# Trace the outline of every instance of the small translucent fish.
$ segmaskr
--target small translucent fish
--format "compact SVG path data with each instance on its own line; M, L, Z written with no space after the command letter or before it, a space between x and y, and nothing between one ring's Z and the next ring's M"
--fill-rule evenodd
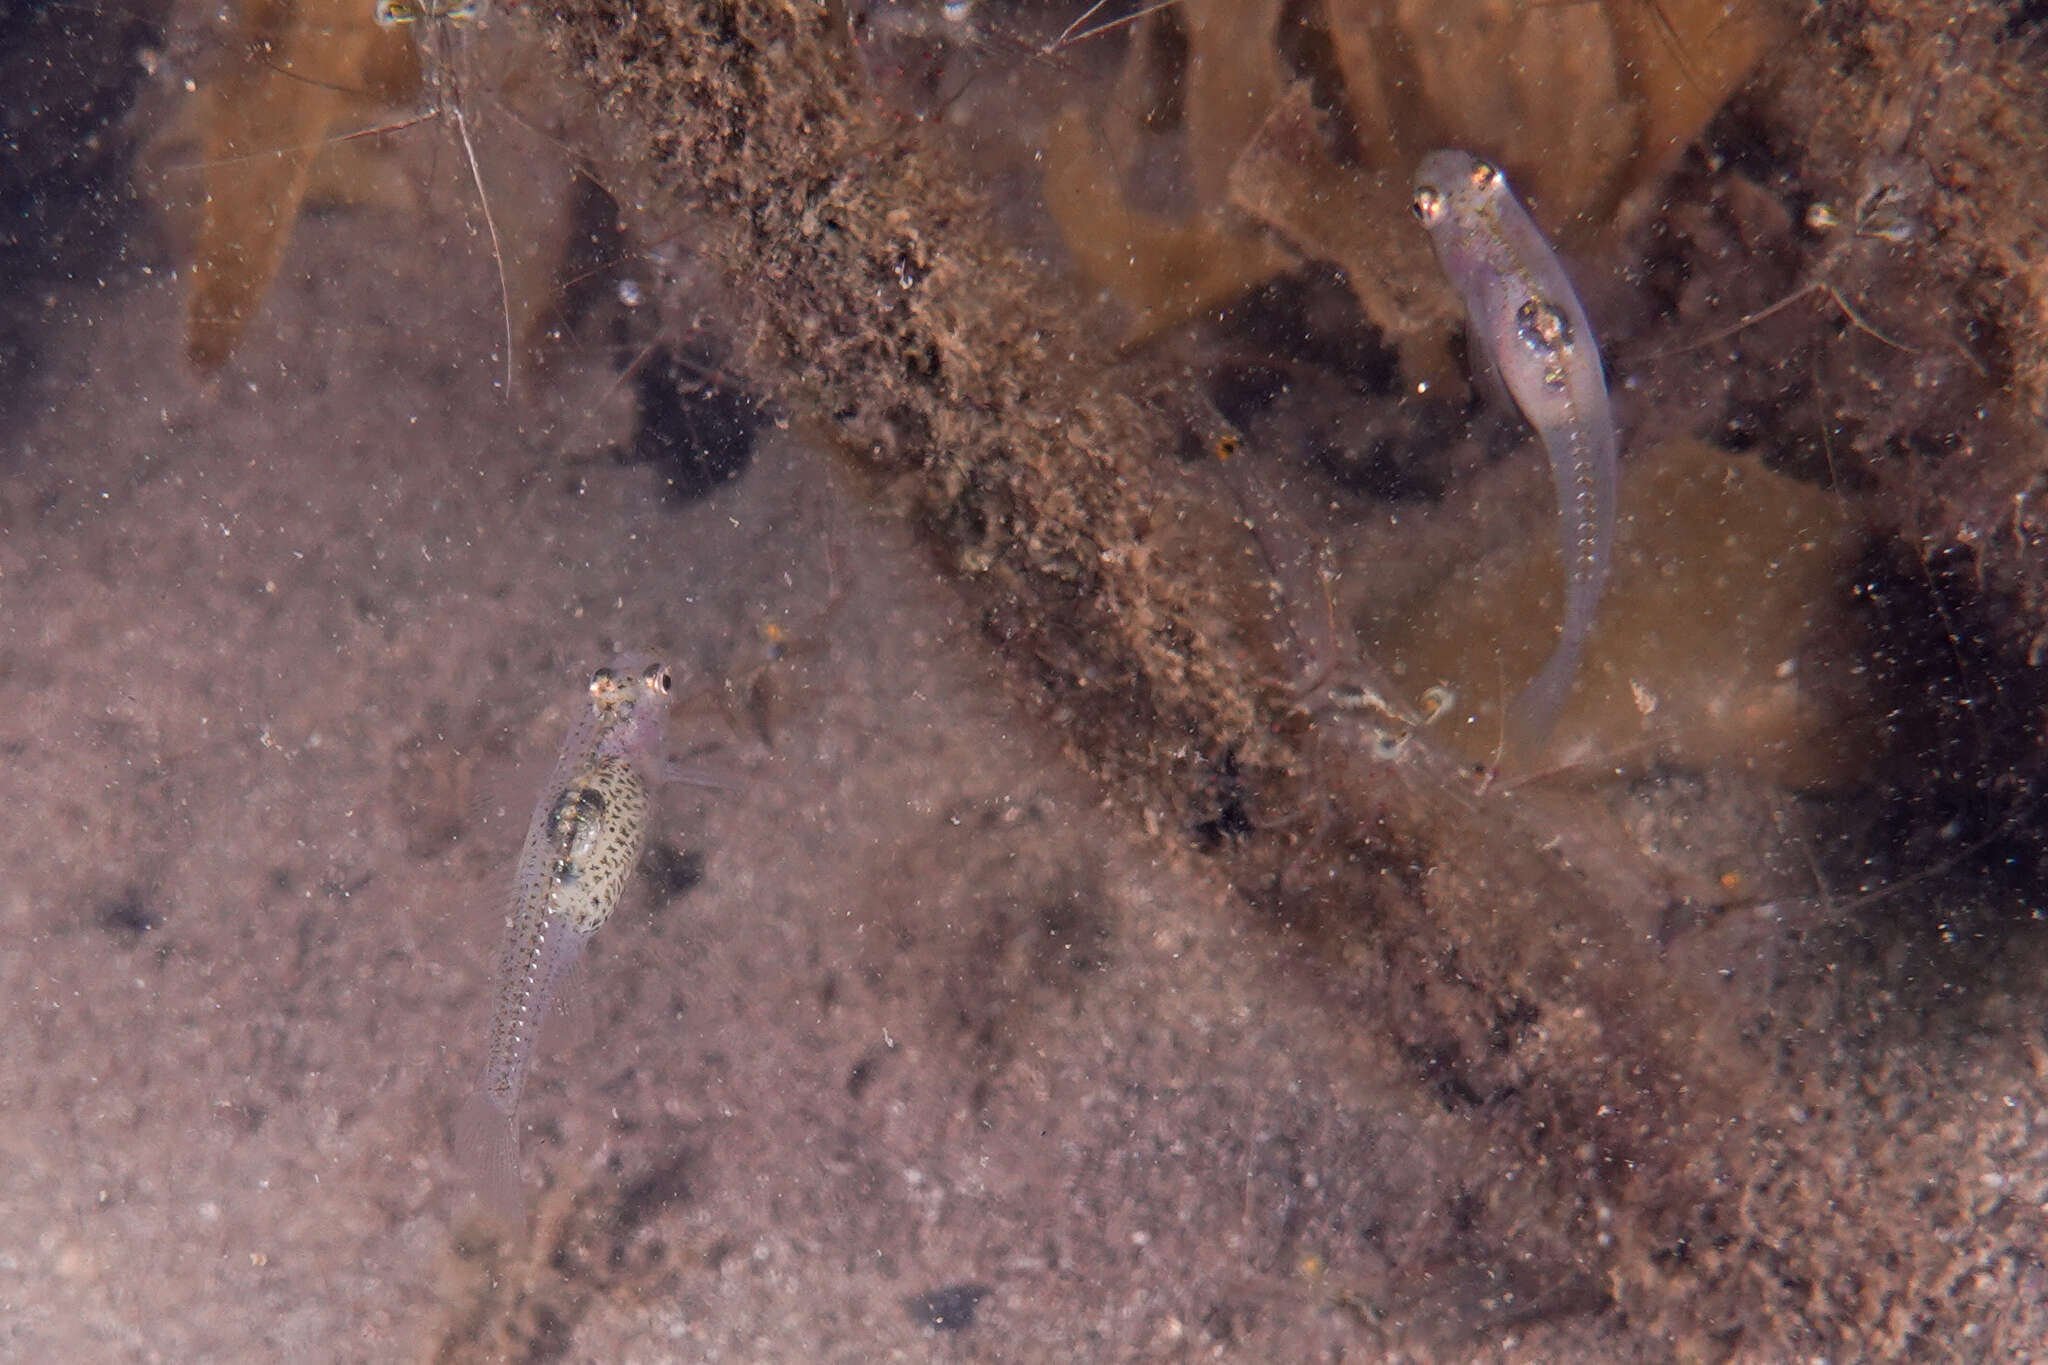
M476 1165L484 1198L497 1211L516 1217L521 1207L516 1122L518 1105L543 1020L590 937L608 920L635 868L651 815L650 787L665 775L665 737L671 676L667 666L642 655L623 655L592 675L588 705L579 713L536 805L512 883L493 987L487 1058L477 1089L466 1100L456 1128L458 1155Z
M1597 342L1578 297L1562 265L1497 168L1463 151L1441 150L1424 157L1415 180L1414 211L1430 235L1440 261L1467 306L1474 349L1493 365L1549 455L1560 513L1560 539L1565 571L1565 614L1561 636L1551 656L1509 709L1509 740L1527 757L1541 748L1574 681L1608 576L1615 519L1618 439Z

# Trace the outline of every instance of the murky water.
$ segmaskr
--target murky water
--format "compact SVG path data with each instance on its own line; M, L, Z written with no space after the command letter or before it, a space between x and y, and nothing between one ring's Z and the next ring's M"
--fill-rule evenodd
M548 126L627 207L617 232L594 191L532 190L538 266L498 274L444 121L334 144L267 291L214 378L189 368L191 273L147 202L121 212L112 168L47 129L17 164L100 172L10 181L25 243L6 275L0 667L10 684L0 997L18 1043L0 1069L7 1353L26 1359L1232 1358L1619 1359L1711 1342L1739 1357L2023 1354L2037 1333L2041 1133L2038 442L2022 336L1970 280L2020 209L1956 187L1981 151L1989 77L2031 51L2025 21L1962 20L1937 43L1912 5L1795 26L1750 13L1717 28L1683 5L1429 7L1356 5L1171 7L1047 57L1070 12L984 4L868 7L804 40L847 59L775 67L767 9L731 21L725 70L809 74L757 87L770 113L808 89L875 151L810 184L799 144L761 173L741 140L684 190L579 115ZM1557 638L1556 510L1540 449L1481 374L1409 205L1412 150L1455 139L1506 164L1585 296L1623 431L1613 578L1546 763L1487 782L1503 708ZM453 1119L483 1060L493 949L522 826L588 672L620 648L652 649L677 666L676 757L726 784L661 792L638 873L542 1043L519 1110L526 1228L508 1236L476 1218ZM112 11L56 5L0 30L49 102L140 64L180 80L191 49L76 26ZM979 291L1049 317L1043 372L976 364L1012 336L962 303ZM516 183L532 132L486 82L477 164ZM1557 63L1504 84L1430 63L1504 44ZM507 295L515 328L560 334L505 395ZM661 205L742 185L758 197L669 222ZM863 353L832 329L873 306L896 321ZM795 244L747 254L796 184ZM872 274L824 269L844 242L889 244ZM603 48L595 7L565 7L553 32ZM1761 50L1806 79L1743 84ZM1151 433L1158 448L1091 447L1106 431Z

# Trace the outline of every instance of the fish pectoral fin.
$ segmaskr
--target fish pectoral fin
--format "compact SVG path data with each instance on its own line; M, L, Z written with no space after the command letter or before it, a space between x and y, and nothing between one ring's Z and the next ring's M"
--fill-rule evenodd
M738 795L746 790L746 783L736 775L728 772L685 763L673 758L663 759L658 775L661 784L678 783Z
M595 1037L597 1030L594 999L588 988L588 968L580 961L563 973L554 986L547 1010L549 1029L557 1043L573 1048L587 1044Z

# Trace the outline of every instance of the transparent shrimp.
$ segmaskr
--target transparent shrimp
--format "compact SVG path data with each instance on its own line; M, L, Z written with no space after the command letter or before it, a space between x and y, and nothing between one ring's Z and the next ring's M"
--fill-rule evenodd
M415 35L422 82L431 103L427 117L446 112L453 122L477 196L496 267L504 329L505 394L510 397L514 383L515 345L510 291L500 239L469 128L460 76L465 65L460 56L474 44L476 31L488 16L489 0L376 0L375 21L385 28L410 27Z
M666 775L664 747L671 677L668 666L640 655L623 655L591 676L588 705L573 724L535 808L510 889L492 993L487 1055L477 1089L468 1096L457 1123L458 1155L476 1165L481 1190L494 1210L516 1217L521 1206L518 1167L517 1110L542 1023L589 939L608 920L635 867L650 822L650 787Z

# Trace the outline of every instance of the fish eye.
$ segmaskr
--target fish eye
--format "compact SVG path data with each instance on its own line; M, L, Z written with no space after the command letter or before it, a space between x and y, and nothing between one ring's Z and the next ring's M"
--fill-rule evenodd
M1425 185L1417 188L1412 205L1413 211L1418 219L1426 225L1434 224L1442 214L1443 206L1443 195L1435 187Z
M418 17L409 0L378 0L375 12L375 21L381 26L388 28L412 22Z
M659 694L665 695L670 692L672 685L672 674L666 666L657 664L647 669L646 682Z
M1470 184L1477 190L1491 189L1501 174L1495 167L1485 161L1475 161L1470 172Z

